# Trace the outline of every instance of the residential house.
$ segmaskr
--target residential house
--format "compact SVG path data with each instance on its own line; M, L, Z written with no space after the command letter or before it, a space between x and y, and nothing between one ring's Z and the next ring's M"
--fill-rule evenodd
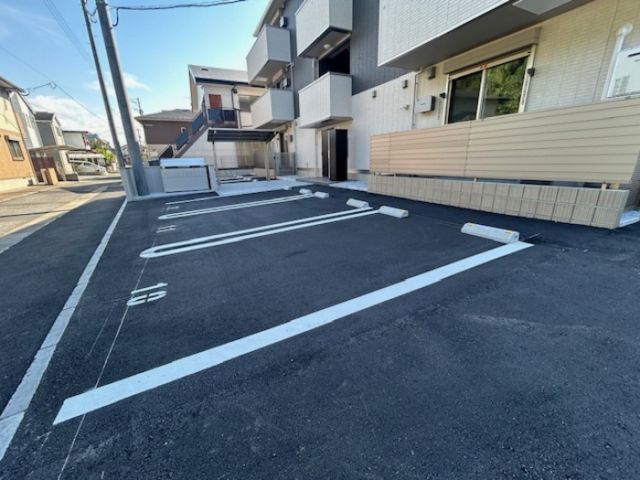
M51 163L57 174L58 180L78 180L78 176L74 171L69 161L68 156L69 151L76 149L66 143L61 125L55 113L47 112L35 112L35 118L42 143L42 148L38 150L46 157L47 164Z
M166 156L172 156L175 148L177 139L186 132L189 137L192 133L192 123L196 115L193 111L185 109L173 109L139 116L135 118L142 126L151 158L158 158Z
M21 89L0 76L0 190L8 190L23 187L34 183L34 173L22 128L22 122L11 101L11 97L14 93L20 95Z
M371 191L476 209L611 228L617 225L623 209L637 204L640 190L640 1L631 0L434 0L419 2L413 0L272 0L256 30L256 40L247 58L250 83L268 86L268 92L251 106L255 125L279 128L285 141L295 152L299 171L334 178L368 178Z
M65 144L74 149L67 153L67 158L72 167L76 171L87 171L87 164L90 163L101 166L106 168L105 156L92 150L89 138L89 132L82 130L68 130L64 129L63 134Z
M64 143L69 146L77 150L87 151L91 150L88 138L88 131L80 130L69 130L63 129L62 134L63 132Z

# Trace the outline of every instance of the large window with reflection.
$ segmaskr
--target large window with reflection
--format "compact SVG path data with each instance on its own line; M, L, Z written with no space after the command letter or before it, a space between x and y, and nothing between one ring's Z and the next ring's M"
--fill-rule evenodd
M465 70L449 77L449 87L447 115L446 119L447 123L453 123L515 113L523 111L525 103L528 84L528 75L527 71L532 65L532 51L526 51L479 66Z

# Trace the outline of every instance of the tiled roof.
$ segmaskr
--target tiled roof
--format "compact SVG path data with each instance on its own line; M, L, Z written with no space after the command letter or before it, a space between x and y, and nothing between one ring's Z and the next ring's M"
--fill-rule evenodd
M193 120L195 113L190 110L184 109L174 109L172 110L165 110L158 112L135 117L139 121L151 120L156 121L180 121L189 122Z

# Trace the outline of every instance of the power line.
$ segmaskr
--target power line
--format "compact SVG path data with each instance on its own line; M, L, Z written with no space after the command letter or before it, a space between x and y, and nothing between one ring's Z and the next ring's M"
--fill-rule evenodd
M74 97L57 82L48 75L41 70L31 64L25 60L19 57L9 50L0 44L0 49L15 59L31 69L35 72L47 79L51 83L55 84L58 89L65 95L76 103L82 108L89 113L97 118L103 120L103 118L92 111L81 102Z
M64 34L80 55L87 64L91 65L88 55L81 42L70 27L64 17L54 3L50 0L43 0L43 3Z
M156 5L123 6L114 6L110 9L115 10L116 20L113 26L117 26L119 22L119 10L139 11L166 10L185 8L205 8L240 3L248 0L213 0L215 1L197 2L178 4Z
M164 10L182 8L204 8L223 5L243 2L248 0L213 0L215 1L200 2L176 4L160 5L151 5L129 6L113 6L112 9L121 10Z

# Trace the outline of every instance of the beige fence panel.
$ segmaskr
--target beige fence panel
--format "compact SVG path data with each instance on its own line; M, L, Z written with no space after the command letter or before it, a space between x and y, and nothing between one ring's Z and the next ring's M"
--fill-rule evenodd
M546 180L630 184L634 180L640 152L640 99L627 99L566 108L516 114L431 128L371 136L371 172L433 176L450 176L511 179L516 180Z

